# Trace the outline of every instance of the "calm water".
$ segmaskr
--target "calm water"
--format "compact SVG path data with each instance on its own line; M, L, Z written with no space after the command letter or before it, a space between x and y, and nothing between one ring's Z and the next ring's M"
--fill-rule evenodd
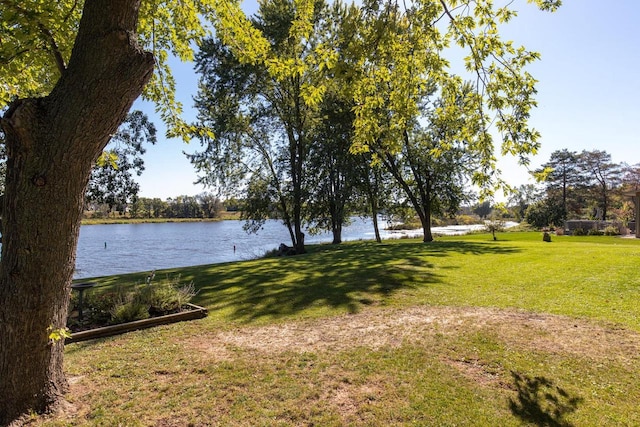
M78 246L75 278L91 277L123 273L252 259L278 247L280 243L291 244L287 229L278 221L268 221L257 234L247 234L242 228L244 221L227 220L216 222L159 223L137 224L115 224L82 226ZM353 224L343 231L343 240L374 239L374 234L371 222L355 219ZM332 238L329 233L313 236L306 234L305 243L331 242Z
M290 245L289 234L280 221L268 221L257 234L247 234L242 228L244 221L226 220L228 221L209 222L89 225L81 227L78 247L75 278L82 278L177 267L245 260L261 256L266 252L277 248L281 242ZM363 220L355 217L352 224L343 230L343 240L373 240L375 236L371 220ZM332 238L330 233L312 236L307 233L305 243L331 242ZM468 227L450 227L446 229L433 228L433 231L445 234L459 234L468 231ZM382 239L398 237L404 233L381 230ZM386 227L386 222L379 221L380 228ZM411 235L419 235L422 231L415 231Z

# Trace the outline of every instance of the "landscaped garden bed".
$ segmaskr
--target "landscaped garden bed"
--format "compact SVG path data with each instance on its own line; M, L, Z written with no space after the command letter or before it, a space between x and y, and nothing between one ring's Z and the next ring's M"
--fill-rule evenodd
M72 335L66 338L65 343L70 343L109 336L160 325L206 317L207 309L188 302L196 293L192 284L180 285L178 277L154 283L155 274L151 273L144 284L127 287L121 286L102 289L94 282L88 282L73 285L72 288L76 290L72 295L67 326Z

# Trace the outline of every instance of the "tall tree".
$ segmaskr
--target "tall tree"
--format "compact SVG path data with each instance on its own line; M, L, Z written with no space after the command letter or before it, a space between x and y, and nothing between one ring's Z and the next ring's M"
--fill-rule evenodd
M244 213L251 222L247 227L250 231L259 229L264 221L276 212L288 228L292 244L298 254L304 252L304 211L309 199L307 161L323 90L322 77L318 64L323 61L317 51L321 34L317 29L324 18L325 7L322 2L279 0L262 1L256 15L250 20L240 20L219 10L218 38L206 42L197 58L198 70L202 77L196 105L199 111L200 126L206 126L214 132L216 138L202 137L206 150L189 157L201 174L203 183L237 188L242 181L249 195ZM239 47L242 29L254 39L246 49ZM245 27L228 29L227 25L240 24ZM256 61L254 54L264 58Z
M492 211L492 209L490 201L486 200L480 203L479 203L473 208L473 212L477 215L482 219L488 218Z
M187 156L199 174L198 181L206 186L218 188L226 197L241 196L249 200L242 214L248 221L245 228L249 231L258 231L266 219L271 218L276 209L288 229L293 243L295 239L290 213L289 200L286 196L286 164L283 158L286 153L281 144L283 140L278 134L269 99L262 94L270 92L271 85L264 69L251 64L244 64L236 59L230 49L217 39L208 39L203 42L200 52L196 56L196 70L200 75L200 89L195 99L195 105L198 110L197 118L200 125L211 130L214 137L203 135L199 138L205 150Z
M535 105L535 79L524 70L526 66L540 56L500 39L497 29L499 24L509 21L516 13L508 7L495 7L490 0L476 1L443 0L401 5L394 1L368 0L360 7L350 7L351 18L344 23L355 26L353 34L340 49L346 49L353 58L343 75L345 92L355 100L354 143L352 149L357 152L368 151L374 146L387 153L399 152L408 133L419 117L424 96L434 87L441 88L459 85L460 79L449 72L449 64L441 53L451 41L472 52L465 60L467 68L475 73L473 104L465 113L475 110L472 120L467 120L464 131L476 136L466 149L478 157L479 163L472 177L473 184L478 185L484 195L490 195L496 185L505 184L499 179L494 154L494 146L489 124L494 122L502 137L502 153L515 155L523 165L529 162L528 156L537 151L539 134L526 125L531 110ZM335 62L336 49L321 43L316 44L311 54L292 56L275 55L270 43L243 15L238 7L218 11L219 24L215 30L241 63L264 64L272 76L297 81L312 68L343 66L342 62ZM288 39L297 47L296 53L311 45L313 31L312 0L296 2L296 9L304 19L297 19L290 27L295 36ZM296 105L307 105L323 95L325 86L310 81L306 87L304 102ZM554 10L561 2L557 0L530 0L545 10ZM443 115L454 112L455 106L448 102ZM448 30L443 32L441 22L444 17L449 21ZM296 155L307 153L299 150Z
M407 129L402 133L403 141L400 151L388 150L378 144L372 144L370 149L379 156L381 162L395 179L418 215L423 229L423 242L432 242L431 223L432 216L436 214L454 215L464 201L469 201L472 197L464 190L471 176L480 165L480 159L476 152L467 148L478 138L467 127L467 123L474 114L474 109L468 110L469 96L474 97L468 85L464 85L456 95L445 92L445 96L452 95L457 108L451 109L442 98L437 100L430 109L425 109L422 119L429 124L423 127L416 124L413 129Z
M154 65L165 71L169 51L187 60L191 53L190 41L204 34L197 12L207 13L204 2L156 2L136 0L48 1L3 1L0 10L0 77L0 109L5 110L0 125L5 136L7 167L2 208L3 240L0 267L0 425L6 425L28 411L43 411L56 403L66 388L63 366L63 340L56 339L65 324L85 190L92 167L136 99L150 80L156 82L147 92L150 98L160 100L163 94L169 94L162 110L168 122L180 110L172 96L170 74L153 75ZM155 49L157 56L143 50L139 41Z
M319 30L322 40L334 48L335 65L324 71L324 76L326 90L319 108L313 142L309 148L308 172L312 178L308 182L309 201L306 217L311 227L311 231L324 230L331 232L333 236L333 244L342 242L342 227L349 222L349 207L358 179L358 168L363 160L362 156L355 156L350 151L353 141L354 104L353 99L340 85L341 79L337 76L348 68L353 58L348 55L346 40L354 36L353 26L348 25L349 8L337 0L327 8L326 18L322 20Z
M391 198L390 194L394 191L394 186L393 179L385 168L378 162L374 162L372 158L371 152L364 152L357 155L358 159L355 165L356 177L355 190L356 188L355 201L355 206L364 212L371 216L374 232L375 240L379 243L382 241L380 231L380 226L378 220L378 215L383 211L387 211L389 202Z
M144 161L142 156L146 151L144 143L156 144L156 129L153 123L149 121L148 117L140 111L134 111L128 115L123 123L110 141L98 164L92 170L86 193L86 203L108 204L110 213L115 206L123 213L128 204L136 199L139 189L139 184L134 180L133 173L140 177L144 169Z
M560 221L566 220L570 211L575 211L577 208L576 203L582 180L579 172L578 153L565 149L557 150L552 153L548 162L542 165L540 169L534 171L534 176L540 177L544 182L548 200L546 204L551 204L555 203L559 205L561 214Z
M141 51L126 31L134 32L138 6L132 1L98 1L86 2L73 52L67 64L58 71L62 74L47 97L21 99L11 103L2 120L2 127L5 132L8 157L3 216L3 241L0 275L0 423L6 424L27 409L42 410L57 400L66 388L62 362L63 340L52 341L47 330L64 328L69 297L69 285L73 274L77 241L85 187L93 164L152 74L153 56Z
M200 204L201 209L205 218L215 218L219 216L221 211L223 207L222 201L217 196L212 193L205 192L200 194L196 197Z
M357 164L362 158L351 153L353 116L351 104L348 100L342 99L334 92L325 96L320 111L322 122L318 125L315 142L309 149L308 173L313 177L313 182L309 183L309 200L307 212L308 221L315 229L331 231L333 237L332 244L342 243L342 227L349 222L349 203L353 195L357 172Z
M622 182L624 186L631 190L640 190L640 164L630 166L625 163L622 167L623 173Z
M598 212L594 215L597 219L606 220L610 206L612 192L621 181L622 169L620 164L613 163L611 160L611 155L605 151L597 150L590 151L584 150L579 157L580 170L582 179L593 189L594 199L598 208Z
M181 195L174 198L167 199L167 205L163 216L173 218L204 218L204 213L198 197L185 195Z

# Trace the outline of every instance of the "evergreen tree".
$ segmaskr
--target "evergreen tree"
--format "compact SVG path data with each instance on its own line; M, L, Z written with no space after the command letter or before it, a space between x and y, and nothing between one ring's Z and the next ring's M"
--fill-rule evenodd
M578 162L579 155L575 152L564 149L555 151L551 154L549 162L543 164L541 168L535 171L534 174L543 178L546 192L547 204L555 204L559 206L560 212L560 220L565 221L570 213L576 215L579 211L580 207L578 203L581 186L583 185L581 175L579 171L580 166Z

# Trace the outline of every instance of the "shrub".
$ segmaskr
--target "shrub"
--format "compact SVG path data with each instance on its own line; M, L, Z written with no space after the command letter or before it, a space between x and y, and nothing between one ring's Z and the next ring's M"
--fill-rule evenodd
M526 222L538 228L546 227L551 224L558 224L563 222L563 215L562 208L548 200L542 200L533 203L528 207L525 213L525 218Z
M121 286L118 286L113 292L97 293L91 292L87 293L88 298L85 301L85 307L89 307L91 317L95 322L102 323L109 323L112 319L112 311L116 306L124 304L128 299L127 294Z
M585 231L581 228L575 228L572 233L572 235L577 236L582 236L586 235Z
M179 275L172 280L168 279L167 281L156 284L150 283L137 288L132 300L148 306L151 314L167 313L178 311L195 296L196 292L192 283L184 286L180 286L179 281Z
M117 304L126 300L127 298L127 293L122 286L117 286L114 291L106 292L89 292L85 294L86 299L85 300L86 305L97 311L108 311Z
M604 234L603 232L595 228L591 229L590 229L587 234L590 236L600 236Z
M137 301L130 301L128 302L120 303L113 307L111 311L111 324L117 324L146 319L150 317L149 306Z
M276 248L275 249L269 250L265 252L262 256L262 258L271 258L279 256L280 251Z
M618 227L610 225L611 226L607 226L604 230L604 234L608 236L613 236L621 234L618 228Z

